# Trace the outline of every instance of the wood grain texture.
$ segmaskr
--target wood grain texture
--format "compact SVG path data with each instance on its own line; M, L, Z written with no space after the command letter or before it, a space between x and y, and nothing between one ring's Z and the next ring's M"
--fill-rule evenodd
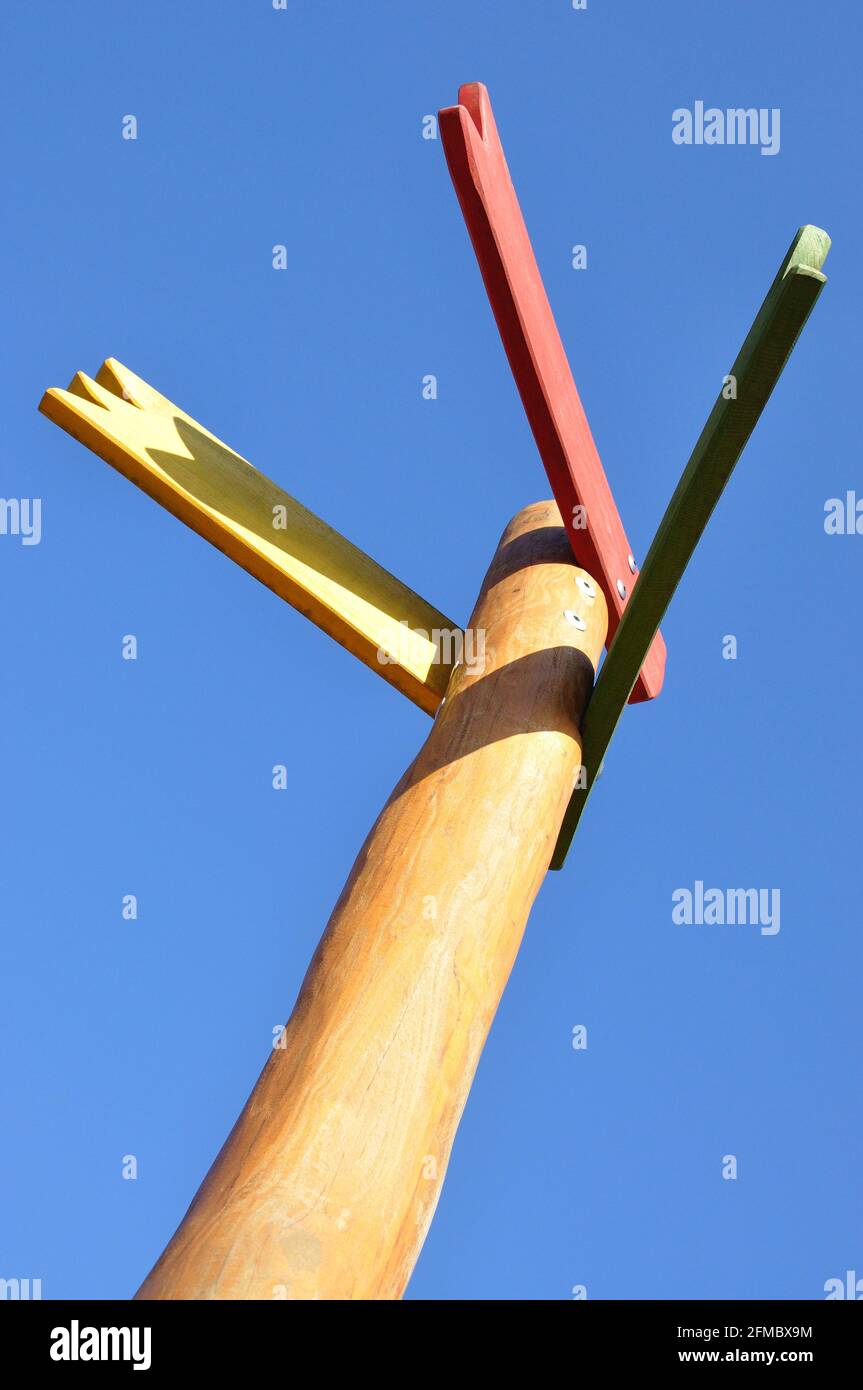
M140 1299L394 1299L402 1295L434 1212L455 1132L480 1055L531 911L580 762L579 722L605 638L607 615L601 591L583 594L556 504L548 501L524 510L503 535L471 619L471 630L485 634L485 669L457 668L427 742L392 794L361 851L327 926L286 1029L284 1050L275 1049L239 1119L172 1241L139 1292Z
M560 870L646 653L718 501L763 410L827 279L820 271L832 242L826 232L808 224L797 231L729 373L736 383L736 396L719 394L661 522L642 567L630 606L624 615L597 682L584 721L585 782L573 792L550 867Z
M449 168L510 366L550 483L565 523L576 561L596 577L606 598L609 614L609 645L628 603L636 578L629 565L631 550L585 414L547 296L508 169L487 91L481 82L461 86L458 105L439 111L439 128ZM662 636L655 634L632 692L633 701L655 698L663 685L666 654ZM584 525L572 526L573 507L584 507Z
M317 625L378 674L432 715L442 699L459 645L460 628L280 488L191 417L114 359L107 359L94 380L79 372L67 391L50 388L41 399L40 410Z

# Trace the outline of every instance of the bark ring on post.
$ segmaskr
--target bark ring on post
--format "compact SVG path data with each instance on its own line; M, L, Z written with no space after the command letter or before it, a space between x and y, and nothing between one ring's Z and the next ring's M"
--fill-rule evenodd
M544 502L526 508L507 526L482 587L469 627L483 643L455 669L431 732L368 835L317 948L279 1048L274 1049L241 1115L171 1242L138 1293L141 1299L393 1299L402 1296L432 1219L458 1124L485 1040L510 972L580 767L580 725L606 635L607 613L602 593L586 604L575 580L592 578L576 567L556 503ZM562 616L574 604L585 621L583 631Z

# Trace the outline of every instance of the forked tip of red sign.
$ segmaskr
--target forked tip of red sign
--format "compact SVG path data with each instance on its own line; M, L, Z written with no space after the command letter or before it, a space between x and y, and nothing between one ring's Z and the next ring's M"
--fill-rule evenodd
M488 134L491 116L491 105L487 89L483 83L474 82L460 85L458 92L457 104L440 110L438 114L439 121L446 125L452 120L461 121L463 112L471 121L475 130L481 139L485 141Z

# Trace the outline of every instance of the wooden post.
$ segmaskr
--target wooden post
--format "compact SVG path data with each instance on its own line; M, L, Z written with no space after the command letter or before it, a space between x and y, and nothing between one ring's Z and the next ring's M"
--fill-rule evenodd
M427 742L397 786L365 842L316 952L286 1031L183 1221L136 1297L146 1299L393 1299L405 1289L437 1203L457 1124L580 767L579 725L606 635L607 609L599 587L575 566L556 503L527 507L506 528L468 626L486 660L457 666Z

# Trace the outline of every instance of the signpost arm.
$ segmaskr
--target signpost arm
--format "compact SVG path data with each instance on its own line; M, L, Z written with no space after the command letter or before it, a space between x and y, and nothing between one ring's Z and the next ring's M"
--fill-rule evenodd
M94 380L79 372L67 390L48 389L39 406L43 413L317 625L365 664L427 712L433 715L446 689L460 628L279 487L181 409L116 360L108 358Z
M816 226L804 226L796 234L728 376L734 390L720 393L659 526L603 666L585 718L585 781L573 794L550 867L561 868L607 750L655 634L695 548L827 279L820 270L831 244L829 236Z

